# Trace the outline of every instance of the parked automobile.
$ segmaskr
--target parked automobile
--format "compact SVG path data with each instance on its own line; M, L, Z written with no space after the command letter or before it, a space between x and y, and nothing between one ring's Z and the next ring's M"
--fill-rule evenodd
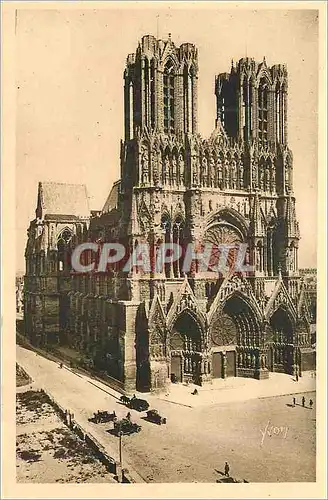
M153 409L152 410L148 410L146 414L147 416L146 415L147 420L148 420L155 423L159 425L166 424L166 418L161 416L158 411L159 410Z
M100 423L104 423L114 421L118 418L117 417L114 410L111 414L107 411L100 411L98 410L93 416L92 418L89 418L89 421L97 424Z
M124 395L125 396L121 396L120 401L126 405L128 407L135 410L139 411L139 412L148 410L149 406L149 403L145 400L138 398L134 396L130 398Z
M139 412L148 410L149 406L149 403L145 400L134 397L133 397L128 404L129 408L139 411Z
M136 423L134 423L127 419L123 419L120 421L114 421L114 426L113 433L118 436L120 432L124 435L129 435L136 432L140 432L141 430L141 426Z
M238 479L230 476L226 476L222 474L220 478L216 480L216 483L247 483L249 482L244 479Z
M124 395L123 394L120 398L120 401L125 404L129 403L130 399L130 398Z

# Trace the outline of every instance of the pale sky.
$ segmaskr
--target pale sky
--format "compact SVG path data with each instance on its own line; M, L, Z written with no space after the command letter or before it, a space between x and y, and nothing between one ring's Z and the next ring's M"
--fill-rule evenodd
M35 217L38 182L42 180L86 184L89 192L91 209L101 209L113 182L119 178L120 141L123 136L123 72L127 54L135 51L139 39L147 33L165 39L170 31L177 46L186 41L196 44L199 52L199 132L207 138L214 128L215 114L214 79L217 73L229 71L232 59L237 60L246 55L261 62L265 55L268 64L287 63L289 75L289 144L294 154L294 188L301 235L299 258L300 267L316 267L317 203L317 105L318 83L318 32L317 13L313 10L249 10L225 8L213 3L209 10L200 3L192 9L181 4L170 8L156 4L134 10L124 4L120 10L109 8L98 10L19 10L17 15L16 44L17 111L16 138L17 269L25 270L24 253L28 223Z

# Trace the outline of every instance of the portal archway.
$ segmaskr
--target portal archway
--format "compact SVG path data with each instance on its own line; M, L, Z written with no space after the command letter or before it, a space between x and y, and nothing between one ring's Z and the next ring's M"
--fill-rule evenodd
M224 304L217 312L214 316L210 326L210 337L212 357L212 374L213 378L225 378L231 376L239 376L260 378L260 360L261 356L260 349L260 322L258 316L251 303L241 294L235 293L226 300Z
M271 367L272 371L292 374L294 361L293 362L294 345L293 347L294 335L294 328L292 319L285 308L279 307L273 314L270 319L270 324L272 331L271 362Z
M177 317L172 329L170 339L170 353L171 359L170 370L171 382L178 382L187 381L189 382L200 383L201 378L204 366L202 362L203 339L202 328L195 315L192 311L186 309Z

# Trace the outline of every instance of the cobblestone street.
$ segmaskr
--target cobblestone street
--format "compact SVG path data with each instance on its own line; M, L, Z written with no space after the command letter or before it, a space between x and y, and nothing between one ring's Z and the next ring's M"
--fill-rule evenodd
M250 387L249 382L231 380L224 390L225 398L218 398L220 391L213 383L211 398L201 395L204 388L200 389L198 404L191 408L186 399L192 401L191 390L183 386L173 388L168 396L144 396L149 402L151 407L158 409L167 419L167 425L158 426L143 419L144 414L132 410L132 420L142 425L142 432L123 438L123 466L135 469L146 482L214 482L218 477L216 470L223 471L225 461L229 462L231 475L253 482L286 482L315 481L315 432L316 420L315 397L315 380L308 375L298 386L286 376L286 395L273 397L269 390L269 397L245 400L245 393ZM59 365L17 345L17 361L33 379L36 385L44 388L64 407L74 412L77 421L97 438L116 459L118 455L118 439L107 432L111 424L92 424L87 421L94 411L101 410L115 411L119 417L126 415L128 409L118 401L119 394L107 386L90 378L76 374L65 368L59 369ZM236 396L230 401L228 395L238 391L244 395L240 401ZM296 407L292 406L293 392L297 392ZM306 399L305 408L300 403L304 393ZM310 397L314 402L313 410L308 407ZM271 381L267 381L268 388L275 384ZM257 381L250 381L254 388Z

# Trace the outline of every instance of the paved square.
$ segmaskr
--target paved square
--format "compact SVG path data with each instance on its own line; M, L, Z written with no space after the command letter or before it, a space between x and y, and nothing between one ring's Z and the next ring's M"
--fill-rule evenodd
M288 482L315 481L315 433L316 423L315 392L305 392L295 395L298 403L294 408L292 395L235 401L217 402L191 407L166 401L164 396L147 396L151 406L158 409L163 416L167 417L167 424L160 426L143 420L144 414L131 410L132 419L143 427L140 433L123 437L123 466L136 470L143 480L153 482L214 482L219 477L215 470L223 470L225 461L229 462L231 475L253 482ZM62 406L74 412L77 421L96 437L114 458L118 458L118 439L107 432L112 424L92 424L87 421L94 411L101 410L116 411L118 417L124 417L129 410L118 401L116 392L103 384L88 377L77 375L66 369L60 369L57 364L21 347L17 347L17 360L39 385L47 389ZM303 393L308 404L310 397L314 402L313 410L300 405ZM299 391L301 386L288 379L287 384ZM246 381L240 389L244 397L248 387ZM180 387L185 393L191 389Z

